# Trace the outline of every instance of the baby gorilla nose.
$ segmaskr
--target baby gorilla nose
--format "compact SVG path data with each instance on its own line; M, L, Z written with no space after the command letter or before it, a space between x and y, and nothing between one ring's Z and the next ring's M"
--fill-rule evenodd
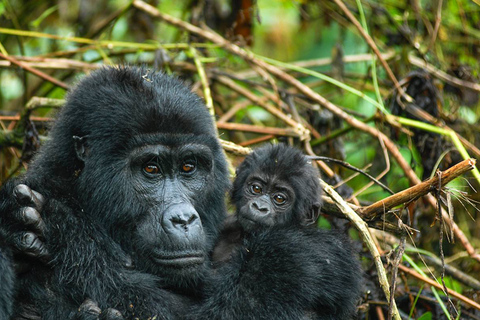
M183 237L187 236L192 237L198 237L203 236L203 230L201 221L197 212L192 205L185 203L175 204L171 206L164 212L163 219L163 225L166 232L170 234L175 235L178 237Z
M258 199L258 200L252 202L251 205L251 211L254 216L258 215L257 214L262 216L264 215L268 215L270 212L270 204L266 201L262 199Z

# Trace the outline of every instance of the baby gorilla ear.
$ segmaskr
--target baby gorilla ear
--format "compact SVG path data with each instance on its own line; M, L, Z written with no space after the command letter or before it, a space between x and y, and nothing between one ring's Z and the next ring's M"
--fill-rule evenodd
M304 213L304 215L301 220L301 224L305 226L308 226L314 224L318 219L319 218L322 204L321 201L317 201L312 204L311 208Z

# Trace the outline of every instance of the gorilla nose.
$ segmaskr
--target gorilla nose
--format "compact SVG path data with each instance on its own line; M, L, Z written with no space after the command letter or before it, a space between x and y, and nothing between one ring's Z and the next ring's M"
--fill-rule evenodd
M261 214L265 215L269 214L270 210L270 209L268 205L261 202L258 202L256 201L252 203L252 205L254 212L258 212Z
M192 231L197 232L197 229L202 227L200 218L196 210L189 204L175 204L168 208L165 212L163 218L163 224L166 231L172 233L177 233L182 232L187 233Z

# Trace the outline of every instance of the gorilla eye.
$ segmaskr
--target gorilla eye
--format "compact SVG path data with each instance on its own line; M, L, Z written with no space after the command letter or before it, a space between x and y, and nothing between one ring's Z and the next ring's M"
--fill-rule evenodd
M160 172L160 168L157 165L153 164L147 164L143 169L145 173L152 174L152 175L157 174Z
M193 160L189 160L184 162L181 168L181 171L184 173L193 173L196 169L196 162Z
M287 200L286 197L281 194L277 194L273 196L273 199L275 203L280 205L285 204L286 200Z
M262 189L261 186L260 186L257 184L253 184L251 187L251 189L252 193L257 194L258 194L262 193Z

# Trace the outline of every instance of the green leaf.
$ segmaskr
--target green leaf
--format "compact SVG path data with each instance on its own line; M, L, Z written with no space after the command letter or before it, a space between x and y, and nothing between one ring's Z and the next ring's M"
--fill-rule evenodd
M419 320L429 320L433 319L432 317L432 313L430 312L428 312L422 315L422 316L417 319Z

